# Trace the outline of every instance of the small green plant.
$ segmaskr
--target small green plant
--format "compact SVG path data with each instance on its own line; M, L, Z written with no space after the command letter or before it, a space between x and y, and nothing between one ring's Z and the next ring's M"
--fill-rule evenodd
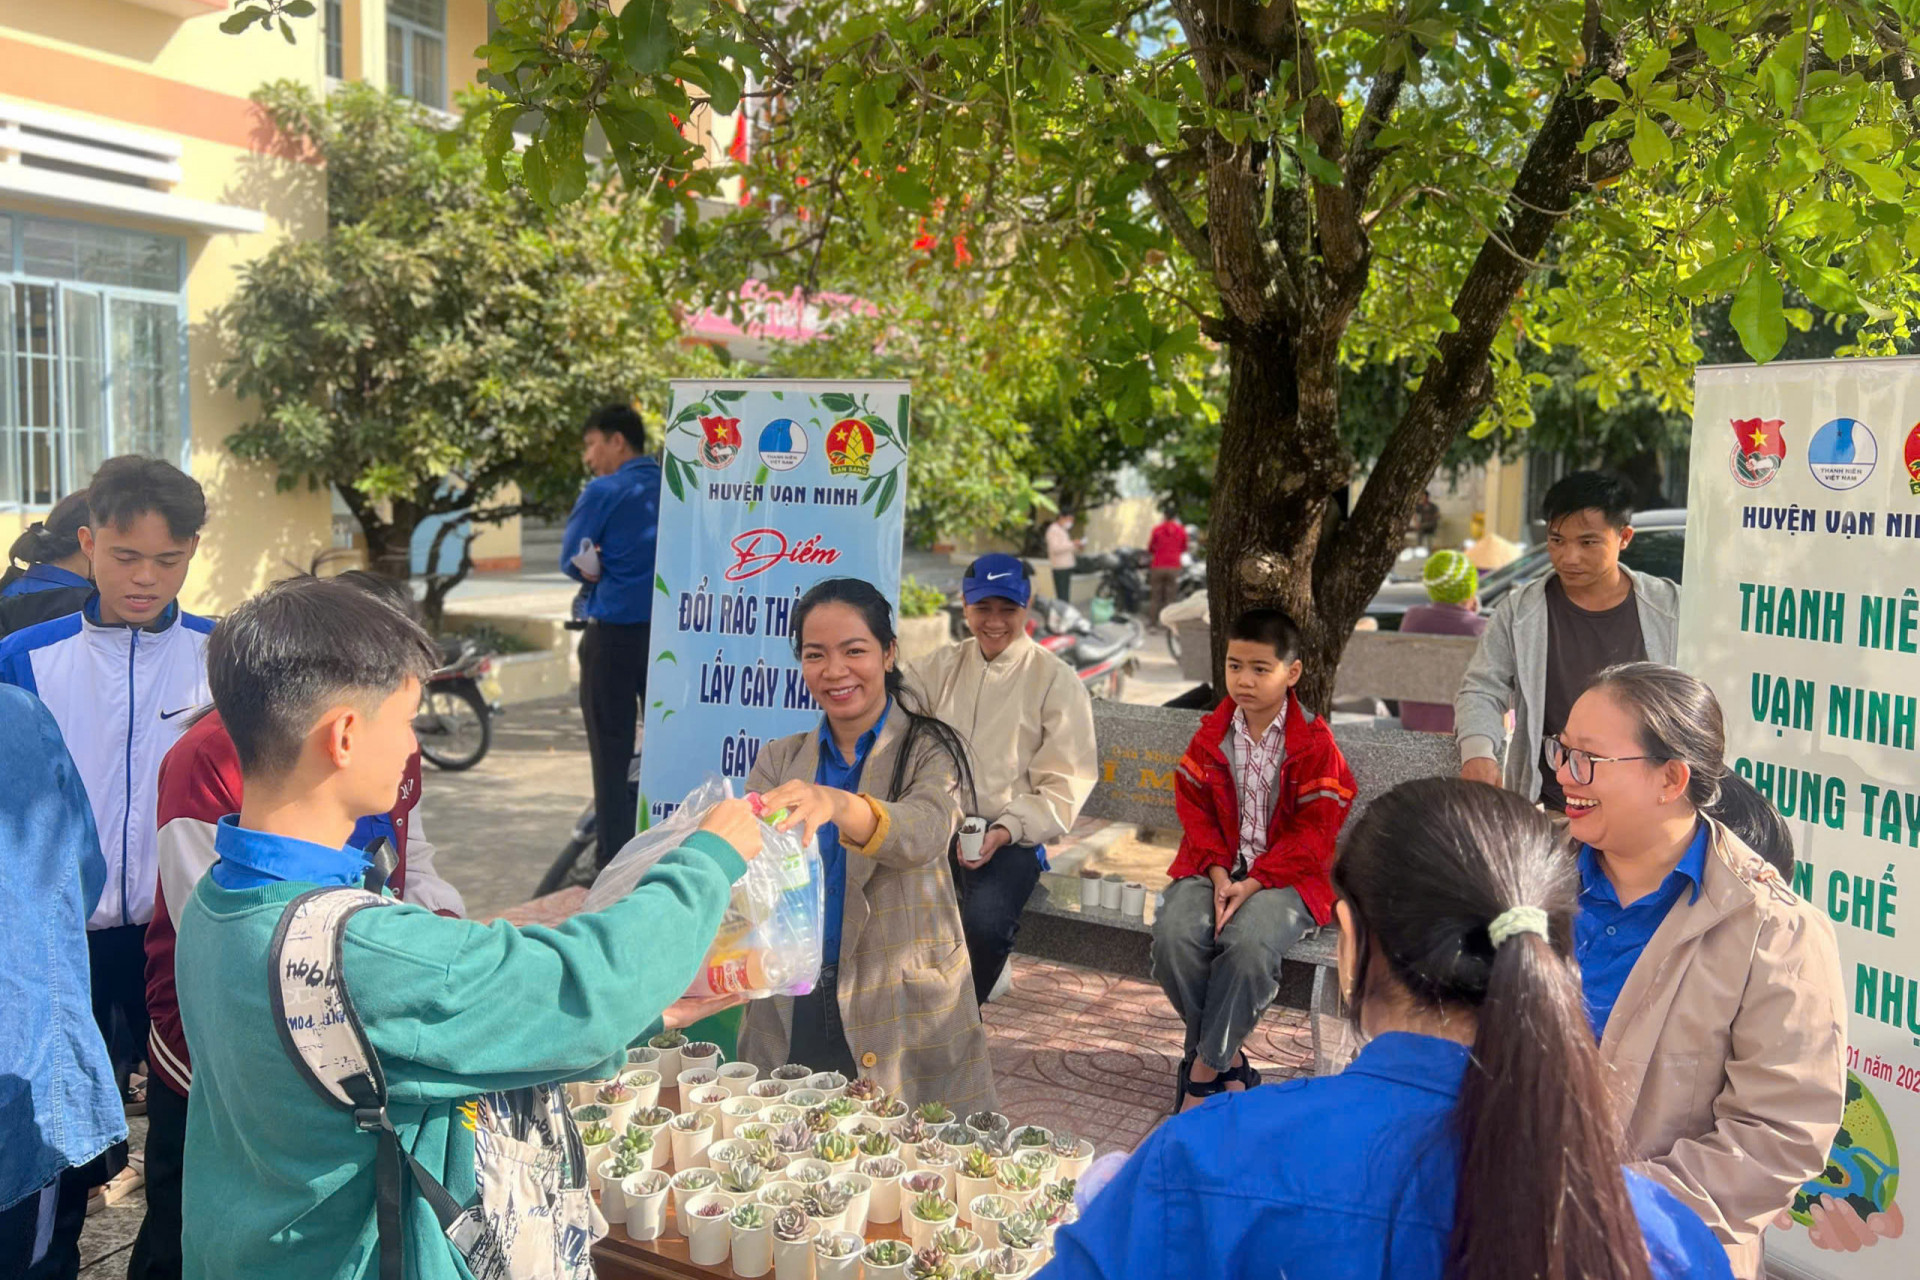
M944 1176L936 1170L920 1169L907 1174L902 1178L902 1186L908 1194L927 1194L944 1195L945 1183Z
M899 1144L893 1136L883 1131L877 1131L864 1136L860 1142L860 1149L863 1154L874 1157L891 1156L898 1148Z
M814 1153L816 1157L830 1164L839 1164L853 1159L858 1150L851 1135L837 1132L830 1132L819 1135L814 1145Z
M917 1145L916 1152L922 1166L939 1166L955 1163L954 1149L937 1138L931 1138Z
M1020 1152L1015 1158L1016 1162L1034 1169L1044 1175L1057 1165L1057 1159L1050 1151L1037 1148L1029 1148Z
M911 1206L912 1213L922 1221L933 1223L950 1221L956 1216L957 1206L943 1195L935 1192L923 1192L915 1197Z
M900 617L905 618L937 617L944 609L947 602L945 594L937 588L920 584L913 575L907 575L900 584Z
M762 1229L768 1225L764 1206L749 1203L740 1205L733 1211L730 1221L734 1228L745 1231Z
M571 1114L576 1123L582 1125L605 1122L611 1117L611 1111L608 1107L595 1104L589 1104L575 1108Z
M1062 1178L1046 1185L1042 1191L1050 1204L1072 1203L1077 1187L1077 1180L1073 1178Z
M804 1122L810 1131L815 1134L827 1133L835 1128L838 1118L829 1111L825 1104L808 1110L804 1117Z
M775 1238L784 1243L797 1243L806 1239L809 1226L809 1220L804 1210L795 1205L781 1208L773 1217L772 1228Z
M1055 1131L1051 1144L1054 1152L1063 1159L1078 1157L1081 1141L1076 1133L1063 1129Z
M905 1243L897 1240L879 1240L868 1246L865 1256L867 1262L873 1265L885 1267L902 1265L912 1258L912 1252Z
M859 1103L871 1102L883 1096L884 1092L882 1086L875 1080L870 1077L861 1077L848 1084L845 1096Z
M996 1166L994 1157L984 1150L976 1148L967 1153L961 1164L961 1173L968 1177L978 1179L991 1179L995 1174Z
M748 1160L739 1160L727 1164L721 1173L720 1182L721 1189L736 1195L750 1194L760 1186L766 1173L759 1165Z
M786 1169L791 1161L791 1155L778 1149L770 1141L761 1141L750 1145L748 1158L767 1174L777 1173Z
M950 1256L960 1256L976 1251L980 1242L978 1237L972 1232L957 1226L953 1226L939 1229L932 1238L932 1245Z
M932 1136L932 1127L918 1116L913 1114L895 1128L894 1135L903 1146L914 1146Z
M851 1202L851 1194L843 1188L828 1182L809 1187L803 1194L800 1203L810 1216L816 1218L830 1218L844 1211Z
M683 1192L692 1192L714 1188L717 1184L717 1175L713 1170L702 1167L696 1167L675 1173L672 1184Z
M749 1096L761 1099L778 1099L790 1091L786 1082L775 1080L758 1081L748 1089Z
M989 1111L975 1112L967 1118L966 1124L969 1129L981 1133L1000 1131L1010 1128L1010 1120L1000 1113Z
M897 1156L889 1155L870 1157L861 1162L860 1171L877 1181L899 1177L904 1171L905 1165Z
M617 1181L641 1172L646 1168L646 1153L622 1149L613 1156L611 1166L611 1177Z
M1018 1211L999 1221L998 1230L1003 1246L1023 1250L1038 1247L1044 1232L1045 1224L1042 1219L1027 1211Z
M859 1113L860 1105L857 1101L849 1097L843 1096L838 1098L831 1099L821 1107L826 1113L838 1120L843 1120L851 1117Z
M765 1187L759 1194L759 1198L762 1203L779 1208L797 1206L802 1192L797 1186L788 1184L775 1184Z
M591 1147L603 1145L610 1142L614 1135L613 1128L603 1123L591 1123L580 1129L580 1137L584 1146Z
M952 1264L943 1252L930 1246L915 1254L905 1270L909 1280L953 1280L954 1274Z
M891 1095L884 1095L869 1104L869 1113L879 1118L893 1119L907 1115L909 1109L903 1099Z
M934 1136L951 1147L965 1147L975 1145L981 1135L961 1122L952 1122L938 1129ZM1007 1131L1001 1130L996 1133L1003 1136Z
M996 1275L983 1264L958 1273L955 1280L997 1280Z
M824 1232L815 1239L815 1250L820 1256L833 1259L852 1257L862 1248L862 1241L860 1237L849 1232Z
M1016 1212L1016 1207L1012 1201L1002 1195L988 1194L976 1198L971 1207L971 1213L976 1220L1001 1221Z
M1001 1164L996 1174L996 1183L1004 1190L1026 1196L1039 1188L1042 1176L1041 1172L1030 1165L1015 1161Z
M651 1152L655 1145L653 1133L645 1128L635 1128L630 1125L626 1132L619 1139L620 1150L643 1156Z
M978 1148L997 1159L1010 1158L1016 1150L1012 1133L1007 1130L976 1135L975 1142Z
M656 1049L663 1050L684 1046L687 1042L686 1036L678 1031L669 1031L652 1037L649 1041L649 1046Z
M951 1122L954 1117L953 1112L942 1102L928 1102L920 1105L915 1112L916 1116L927 1124L944 1125Z
M1036 1126L1028 1126L1021 1131L1018 1138L1019 1147L1044 1149L1052 1146L1053 1136L1047 1129Z
M1015 1276L1022 1274L1025 1269L1024 1260L1020 1258L1011 1247L1002 1246L985 1254L982 1259L982 1269L987 1276L993 1278Z
M657 1105L637 1111L630 1124L640 1125L651 1128L669 1124L674 1117L674 1113L667 1107Z
M706 1113L694 1111L675 1115L670 1122L672 1127L677 1130L690 1133L697 1132L713 1127L713 1118Z
M789 1178L805 1187L809 1187L825 1183L831 1176L831 1169L822 1162L816 1159L810 1158L796 1163L789 1169Z
M769 1141L773 1127L761 1121L740 1126L736 1131L735 1138L751 1145Z

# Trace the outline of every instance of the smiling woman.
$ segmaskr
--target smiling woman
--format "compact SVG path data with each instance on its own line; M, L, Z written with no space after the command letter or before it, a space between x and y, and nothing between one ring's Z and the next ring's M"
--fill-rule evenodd
M1673 667L1641 662L1609 667L1595 677L1544 750L1565 793L1569 832L1577 843L1581 893L1575 943L1592 1028L1622 1097L1630 1159L1696 1210L1726 1246L1737 1276L1758 1275L1760 1232L1807 1181L1821 1175L1844 1108L1844 993L1832 930L1823 916L1793 894L1774 867L1703 810L1715 802L1725 769L1722 709L1709 688Z
M986 1045L946 860L948 846L972 783L964 746L952 727L915 709L900 680L891 607L877 589L862 580L839 578L820 583L804 596L794 612L795 649L810 693L825 711L819 728L766 744L748 780L771 811L787 811L777 825L818 838L827 885L822 977L809 995L755 1002L747 1014L740 1041L740 1056L767 1069L790 1060L874 1079L910 1101L940 1099L958 1108L992 1107L994 1096Z

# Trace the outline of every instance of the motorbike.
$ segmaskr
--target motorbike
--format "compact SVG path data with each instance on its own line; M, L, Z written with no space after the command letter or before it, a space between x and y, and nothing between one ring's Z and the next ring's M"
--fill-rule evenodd
M494 673L494 655L470 639L441 642L441 666L428 677L413 724L422 757L444 771L457 772L471 769L484 758L491 746L491 720L499 707L499 685Z
M1115 614L1145 615L1151 607L1150 552L1124 548L1115 552L1084 558L1082 563L1088 570L1101 572L1101 580L1095 596L1113 601ZM1182 566L1174 594L1176 602L1207 589L1205 561L1193 561ZM1174 628L1168 627L1165 631L1170 654L1177 663L1181 656L1181 643ZM1150 624L1158 623L1158 618L1148 618Z
M1033 639L1068 664L1092 696L1119 700L1127 677L1137 670L1136 652L1144 643L1144 631L1137 618L1116 616L1112 622L1093 624L1072 605L1051 597L1034 602Z

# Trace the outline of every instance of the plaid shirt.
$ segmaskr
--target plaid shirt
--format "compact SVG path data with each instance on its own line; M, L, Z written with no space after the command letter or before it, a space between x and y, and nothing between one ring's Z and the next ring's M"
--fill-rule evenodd
M1252 739L1244 710L1237 708L1231 721L1233 750L1229 753L1239 797L1239 844L1234 873L1235 878L1244 877L1258 858L1266 852L1267 832L1274 810L1277 779L1285 756L1285 702L1258 742Z

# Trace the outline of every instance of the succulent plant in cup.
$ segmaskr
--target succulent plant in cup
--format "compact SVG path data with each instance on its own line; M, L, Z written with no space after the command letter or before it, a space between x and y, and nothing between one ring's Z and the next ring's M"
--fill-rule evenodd
M1014 1158L1016 1162L1034 1169L1044 1175L1057 1165L1057 1158L1048 1150L1037 1148L1027 1148L1020 1151Z
M898 1157L891 1155L867 1157L860 1163L860 1171L875 1179L887 1179L901 1176L905 1170L904 1164Z
M1053 1133L1051 1147L1055 1154L1063 1159L1073 1158L1079 1154L1080 1139L1077 1134L1069 1130L1061 1129Z
M1046 1185L1043 1189L1043 1194L1050 1205L1065 1203L1072 1204L1077 1186L1077 1178L1061 1178Z
M917 1194L911 1205L911 1212L922 1221L933 1223L942 1223L952 1221L957 1213L957 1206L939 1192L928 1191Z
M804 1116L804 1122L812 1133L819 1135L835 1129L838 1118L828 1111L826 1105L822 1104L808 1110Z
M629 1123L651 1128L667 1124L673 1120L674 1114L671 1109L664 1106L657 1105L637 1111Z
M849 1097L843 1096L827 1100L821 1109L836 1120L845 1120L860 1113L860 1105L858 1101Z
M710 1042L687 1042L682 1049L682 1060L702 1065L712 1062L717 1062L720 1054L720 1048L718 1044Z
M1050 1131L1040 1126L1027 1126L1020 1131L1017 1141L1020 1147L1045 1149L1051 1146L1054 1137Z
M655 1145L653 1133L645 1128L630 1127L618 1140L618 1148L621 1153L630 1153L638 1157L644 1157L652 1151Z
M649 1047L662 1050L681 1047L687 1044L687 1037L679 1031L667 1031L653 1037L649 1041Z
M987 1276L993 1278L1019 1275L1023 1268L1023 1261L1011 1247L1003 1246L997 1249L989 1251L982 1258L982 1269Z
M758 1198L760 1202L777 1208L798 1207L802 1192L795 1184L777 1183L765 1187L759 1193Z
M733 1227L740 1230L757 1230L767 1226L767 1216L763 1206L747 1202L735 1208L730 1218L730 1222Z
M839 1164L853 1159L858 1149L850 1135L838 1132L827 1132L819 1135L814 1144L814 1156L831 1164Z
M573 1109L571 1114L577 1125L584 1125L606 1122L611 1116L611 1111L608 1107L596 1104L588 1104Z
M955 1162L955 1156L952 1148L937 1138L930 1138L916 1146L916 1153L922 1166L936 1166Z
M810 1151L815 1135L803 1119L790 1122L775 1129L771 1136L772 1143L778 1150L792 1154Z
M969 1129L982 1133L1010 1129L1010 1121L1005 1115L989 1110L974 1113L967 1117L966 1124Z
M680 1171L674 1175L673 1185L680 1190L689 1193L714 1188L718 1181L718 1176L711 1168L695 1167Z
M824 1232L815 1239L815 1251L822 1257L833 1259L853 1257L862 1247L861 1238L848 1232Z
M906 1103L897 1096L884 1094L868 1104L869 1114L885 1119L897 1119L907 1115L909 1109Z
M635 1096L633 1088L623 1083L616 1081L598 1088L595 1096L598 1103L612 1106L629 1101Z
M611 1142L615 1135L613 1129L606 1124L597 1122L586 1125L580 1129L580 1138L583 1145L587 1147L599 1146Z
M623 1148L613 1156L611 1169L612 1179L616 1181L644 1171L647 1166L646 1153L628 1150Z
M878 1131L861 1137L859 1146L862 1153L871 1157L890 1156L900 1148L897 1139L883 1131Z
M910 1172L904 1175L902 1181L903 1190L911 1194L931 1194L944 1197L945 1178L939 1171L922 1169Z
M953 1121L954 1113L942 1102L928 1102L920 1105L915 1111L915 1115L926 1123L933 1125L944 1125Z
M701 1203L692 1209L693 1216L700 1218L716 1218L726 1216L730 1213L731 1209L729 1202L723 1199L713 1199Z
M960 1172L967 1177L979 1179L992 1179L996 1170L995 1158L985 1150L974 1148L968 1152L961 1162Z
M932 1245L947 1254L955 1257L978 1250L980 1241L976 1234L958 1225L942 1228L935 1233L931 1241Z
M844 1211L851 1202L851 1194L846 1190L829 1182L809 1187L802 1195L800 1204L812 1218L830 1218Z
M675 1115L670 1122L671 1127L682 1132L697 1132L712 1127L714 1123L713 1118L704 1112L695 1111Z
M1003 1190L1019 1196L1029 1195L1041 1185L1042 1175L1039 1170L1017 1161L1002 1163L995 1176L997 1185Z
M798 1243L806 1238L809 1220L804 1210L795 1205L780 1209L772 1218L772 1229L774 1237L784 1243Z
M870 1077L861 1076L847 1086L845 1096L859 1103L870 1102L882 1096L884 1091L879 1083Z
M773 1127L765 1122L755 1122L742 1125L735 1131L735 1138L740 1141L753 1144L770 1141Z
M739 1160L728 1163L720 1172L720 1189L736 1195L745 1195L754 1192L764 1180L765 1172L759 1165L749 1160Z
M869 1264L882 1267L898 1266L911 1260L913 1256L912 1250L905 1242L887 1239L874 1242L867 1247L865 1258Z
M1038 1247L1044 1233L1045 1221L1028 1210L1014 1213L998 1223L999 1236L1003 1246L1023 1250Z
M916 1252L907 1264L907 1275L913 1280L953 1280L953 1267L945 1252L934 1246L930 1245Z
M903 1146L914 1146L932 1136L932 1126L916 1115L911 1115L895 1128L894 1135Z
M979 1149L996 1158L1007 1158L1012 1156L1016 1149L1012 1130L1002 1130L975 1135L975 1143Z
M765 1173L776 1173L785 1169L792 1159L787 1153L776 1148L771 1141L762 1140L750 1144L747 1158Z
M1000 1280L986 1265L979 1265L957 1273L955 1280ZM1016 1261L1016 1271L1020 1266Z

